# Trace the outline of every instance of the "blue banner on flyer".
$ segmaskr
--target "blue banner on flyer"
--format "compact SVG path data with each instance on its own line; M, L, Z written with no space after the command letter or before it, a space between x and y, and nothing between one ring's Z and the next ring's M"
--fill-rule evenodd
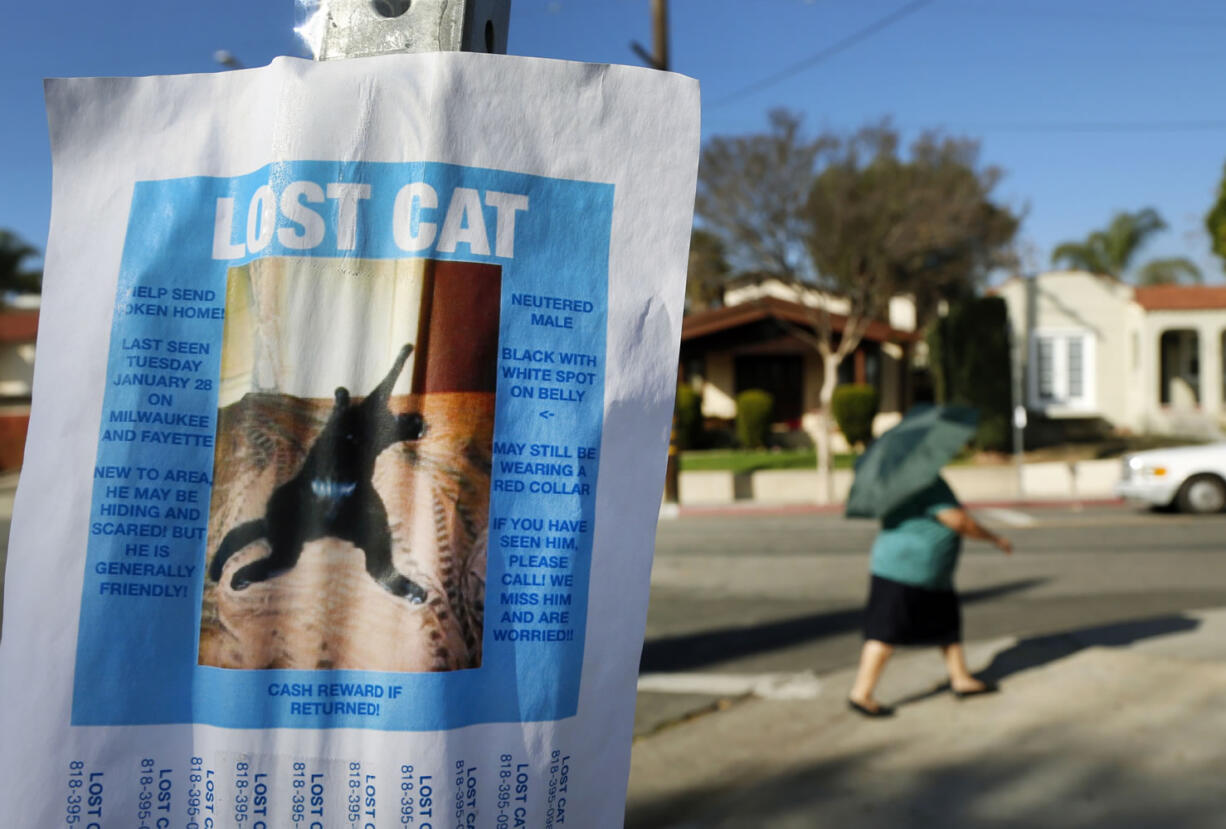
M438 731L476 723L554 720L575 714L583 655L603 402L612 186L440 164L291 162L234 178L202 177L140 182L135 186L114 315L96 465L77 650L72 722L79 725L201 723L240 728L355 728Z

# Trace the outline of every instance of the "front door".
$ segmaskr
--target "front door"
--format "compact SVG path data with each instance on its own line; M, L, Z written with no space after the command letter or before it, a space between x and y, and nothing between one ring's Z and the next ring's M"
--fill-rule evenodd
M803 413L803 356L794 354L779 355L743 355L735 357L735 386L737 394L750 389L759 389L770 393L774 399L773 421L798 425Z

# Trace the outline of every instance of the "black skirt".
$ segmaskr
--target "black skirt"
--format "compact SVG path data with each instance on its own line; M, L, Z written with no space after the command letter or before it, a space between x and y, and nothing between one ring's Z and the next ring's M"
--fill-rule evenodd
M933 590L900 583L872 574L865 617L865 638L895 645L945 645L961 642L961 615L957 594L951 590Z

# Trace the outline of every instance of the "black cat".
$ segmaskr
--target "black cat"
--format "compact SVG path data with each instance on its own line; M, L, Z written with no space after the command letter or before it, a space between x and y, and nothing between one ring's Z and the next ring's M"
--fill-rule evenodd
M268 499L264 517L233 527L222 540L211 563L209 576L217 582L228 559L250 543L266 537L271 554L240 568L229 581L235 591L288 571L296 564L305 543L325 536L349 541L364 551L366 571L386 590L415 604L425 601L427 590L398 572L392 563L391 534L385 507L372 482L376 458L393 443L421 439L427 427L420 413L393 415L387 407L391 391L413 347L410 343L401 349L390 372L361 403L351 403L347 388L336 388L334 406L327 421L313 443L296 475L276 488Z

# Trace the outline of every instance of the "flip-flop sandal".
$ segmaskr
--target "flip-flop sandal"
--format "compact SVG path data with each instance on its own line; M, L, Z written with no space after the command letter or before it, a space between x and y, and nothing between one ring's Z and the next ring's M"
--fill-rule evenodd
M886 706L878 705L876 709L871 709L856 702L854 700L848 699L847 701L850 709L868 718L883 718L893 716L895 712L893 708Z

